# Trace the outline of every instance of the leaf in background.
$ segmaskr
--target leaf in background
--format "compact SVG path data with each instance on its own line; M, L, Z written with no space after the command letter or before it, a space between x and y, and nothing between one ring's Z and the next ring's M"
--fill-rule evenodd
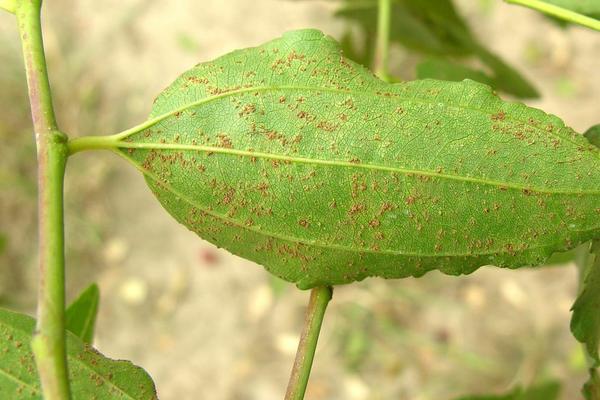
M409 0L397 0L392 3L391 17L390 42L399 44L414 51L453 63L455 58L476 57L490 69L491 75L476 74L483 79L480 83L491 83L494 88L524 98L531 98L540 96L534 87L516 71L480 44L472 34L464 21L459 15L450 0L413 1ZM346 0L335 15L357 23L368 40L373 43L377 27L377 0ZM343 48L348 57L364 65L372 65L374 46L368 45L361 46L362 52L353 46L350 31L344 35ZM472 77L472 70L467 68L461 72L468 72L465 76L460 77L455 74L460 70L454 69L453 73L454 81Z
M560 384L555 381L550 381L545 383L533 386L525 390L518 387L509 393L504 395L478 395L462 397L455 400L556 400L559 398L560 390Z
M590 143L599 148L600 148L600 124L597 124L588 129L584 134L584 135Z
M493 81L494 80L481 71L456 63L442 59L429 58L417 65L416 75L418 79L427 79L427 78L451 81L461 81L465 79L469 79L492 86Z
M69 365L69 378L73 399L78 400L94 399L99 400L133 399L146 400L157 399L156 392L152 380L144 370L128 361L117 361L106 358L71 333L67 331L67 357ZM29 346L36 321L28 316L0 309L0 350L3 354L0 358L0 398L13 400L30 399L42 399L42 395L33 355Z
M66 309L66 325L67 329L80 338L84 342L90 344L93 342L95 323L97 316L100 292L97 285L93 283L81 293L77 299Z
M8 238L4 233L0 232L0 255L2 255L5 251L7 246Z
M544 2L558 6L572 11L598 19L600 19L600 1L596 0L543 0Z
M586 400L595 400L600 399L600 378L596 369L593 368L589 370L590 376L588 380L584 385L582 391L583 395Z
M583 288L580 293L572 308L571 330L576 339L585 345L588 353L595 363L594 367L600 366L600 360L598 352L598 346L600 342L600 244L600 240L594 240L591 250L594 260L586 269L583 284Z
M487 87L469 80L459 83L428 80L386 85L366 69L342 57L337 43L314 29L291 32L259 47L236 51L185 72L157 98L149 121L110 140L143 174L159 201L176 219L203 238L238 255L263 265L272 273L303 288L347 283L371 276L390 278L420 276L434 268L448 274L466 274L485 264L511 268L542 263L553 252L566 250L600 235L600 151L553 116L518 103L503 102Z

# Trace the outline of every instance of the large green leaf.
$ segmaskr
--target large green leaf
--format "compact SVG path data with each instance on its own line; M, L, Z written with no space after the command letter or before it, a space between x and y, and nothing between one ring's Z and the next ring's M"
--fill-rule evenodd
M66 310L66 328L73 333L86 343L91 344L93 340L94 331L100 296L99 290L98 286L94 283L84 290L72 304Z
M552 252L565 250L600 235L600 151L553 116L520 104L501 101L489 87L468 80L460 83L426 80L395 84L384 83L367 70L343 57L336 42L313 29L292 32L259 47L236 51L185 72L157 98L149 121L116 137L121 154L137 166L162 204L174 217L203 238L266 267L270 272L303 288L352 282L370 276L393 278L419 276L435 268L449 274L465 274L487 264L513 268L542 263Z
M392 3L391 13L390 42L399 44L417 52L456 64L456 60L468 56L478 58L491 72L477 71L478 82L489 84L496 89L524 98L537 97L538 93L532 85L516 71L479 43L455 8L451 0L430 0L426 1L396 0ZM365 39L362 50L353 46L350 32L345 33L343 44L348 57L364 65L372 65L374 53L373 43L377 28L377 0L346 0L337 12L337 16L344 18L357 24L363 32ZM460 80L474 77L471 68L458 69L452 67L450 80ZM448 64L442 65L438 63L435 70L428 69L429 72L441 72L440 66L448 67ZM440 75L428 75L439 79ZM458 72L466 72L462 77Z
M91 399L102 400L148 400L157 399L153 382L145 371L128 361L119 361L106 358L71 333L67 331L67 354L69 369L69 377L73 400L87 400ZM0 399L21 400L42 399L40 385L32 352L29 346L36 321L31 317L6 310L0 309Z

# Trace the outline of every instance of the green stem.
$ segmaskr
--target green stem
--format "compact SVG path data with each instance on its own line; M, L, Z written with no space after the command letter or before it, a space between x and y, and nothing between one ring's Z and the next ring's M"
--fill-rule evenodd
M66 356L65 330L64 249L63 196L63 181L66 161L68 153L66 136L58 130L53 108L44 52L40 18L41 0L22 0L17 3L16 12L21 39L28 85L32 118L36 137L38 164L39 287L36 331L32 340L32 346L45 400L65 400L70 398Z
M378 7L377 36L376 43L375 64L374 69L376 74L383 80L387 82L391 81L388 69L389 53L389 36L391 17L391 0L379 0Z
M71 139L68 143L68 150L70 155L83 151L92 150L113 150L119 147L120 141L119 137L116 135L111 135L107 136L85 136L77 138Z
M303 400L310 373L321 327L325 312L328 304L331 299L333 290L331 287L317 287L312 289L308 306L305 317L305 321L303 331L299 343L293 368L290 377L286 393L285 400Z
M598 20L561 7L538 0L506 0L507 3L516 4L524 6L558 18L564 20L584 26L595 30L600 31L600 21Z

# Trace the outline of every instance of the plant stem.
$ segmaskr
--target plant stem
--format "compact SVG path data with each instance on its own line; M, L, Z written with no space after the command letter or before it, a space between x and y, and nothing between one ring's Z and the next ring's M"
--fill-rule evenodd
M293 368L290 377L286 393L285 400L303 400L313 361L317 343L323 319L327 306L332 297L333 289L330 287L315 287L311 291L309 303L307 308L303 330L299 343Z
M65 400L70 398L66 356L65 332L64 247L63 192L63 181L67 154L67 136L58 130L53 108L44 52L40 18L41 0L23 0L18 2L16 12L21 39L28 85L31 110L36 139L38 164L38 193L39 287L36 331L32 340L32 346L45 400Z
M391 0L379 0L378 7L377 35L376 44L375 62L374 69L376 74L384 81L389 82L390 78L388 69L389 53L389 36L391 17Z
M598 20L561 7L538 0L506 0L507 3L516 4L524 6L561 19L587 27L595 30L600 31L600 21Z

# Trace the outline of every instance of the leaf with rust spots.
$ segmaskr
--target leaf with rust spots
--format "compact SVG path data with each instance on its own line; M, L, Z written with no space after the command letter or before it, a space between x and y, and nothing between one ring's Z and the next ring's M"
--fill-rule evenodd
M150 400L157 399L155 388L150 376L141 368L128 361L108 359L70 332L67 332L67 356L69 368L69 380L73 399L122 400ZM42 400L42 394L33 354L30 345L35 325L35 319L25 315L6 310L0 309L0 395L1 399L22 400Z
M600 151L556 117L518 103L504 102L487 86L472 81L454 82L423 80L393 84L382 82L365 68L343 57L336 41L315 30L294 31L258 47L235 51L187 71L157 97L149 121L116 137L120 153L142 172L159 201L176 219L203 238L235 254L264 265L270 272L303 288L347 283L373 276L388 278L419 276L434 268L453 275L470 273L484 264L512 268L540 264L556 251L564 251L600 235Z

